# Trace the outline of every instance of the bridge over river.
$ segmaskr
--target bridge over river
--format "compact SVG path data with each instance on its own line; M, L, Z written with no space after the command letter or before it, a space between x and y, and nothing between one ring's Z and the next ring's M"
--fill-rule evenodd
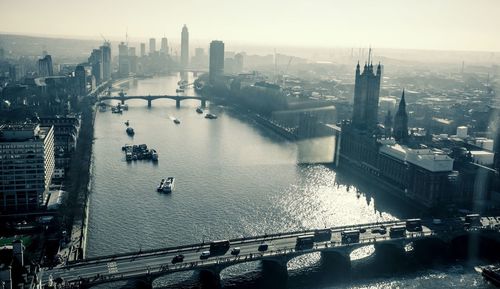
M210 249L210 243L201 243L189 245L91 258L68 263L54 268L45 268L41 269L42 281L46 289L59 283L57 288L87 288L99 284L124 280L138 279L152 283L154 279L167 274L183 271L197 270L210 274L218 283L220 273L223 269L236 264L259 260L274 266L286 274L287 262L298 256L320 251L322 258L341 258L350 267L350 253L354 250L367 245L375 245L376 251L378 246L387 245L403 249L407 244L431 239L446 244L451 244L457 240L474 236L485 238L494 242L500 242L500 217L477 217L471 222L469 216L438 220L433 219L417 221L422 225L415 228L408 227L407 220L403 220L335 227L324 229L299 231L232 239L228 248L222 252L205 257L201 253ZM306 236L318 236L318 232L330 232L306 246L298 246L298 240ZM175 256L180 254L184 256L183 261L176 263L172 262ZM357 237L346 239L346 234L354 233ZM239 247L239 253L235 255L232 249ZM400 234L396 235L390 232L399 229ZM264 251L262 244L268 245Z
M148 107L151 107L153 100L160 99L171 99L176 101L176 107L180 108L180 102L184 100L200 100L202 108L206 107L206 102L208 98L201 96L195 96L173 95L138 95L132 96L121 93L117 96L103 96L99 97L99 101L106 100L119 100L124 105L126 100L135 99L142 99L148 101Z

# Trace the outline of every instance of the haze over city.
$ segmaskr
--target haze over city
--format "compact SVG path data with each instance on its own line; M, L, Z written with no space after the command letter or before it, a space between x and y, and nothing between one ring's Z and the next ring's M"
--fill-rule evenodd
M47 1L0 0L0 289L11 289L127 289L297 289L426 288L489 289L500 284L500 42L498 35L500 0L391 0L187 1L127 0Z
M498 35L500 2L495 0L480 0L476 1L462 0L410 0L406 1L392 0L371 1L363 0L346 1L332 0L306 1L302 0L274 1L259 0L253 1L237 1L223 0L207 1L199 0L177 1L110 1L90 0L83 3L75 1L26 1L4 0L0 2L0 10L5 11L0 19L0 32L7 33L50 36L79 37L99 39L101 34L112 40L124 39L127 30L131 41L151 37L173 36L175 40L182 24L189 24L194 40L224 39L233 43L329 47L359 47L400 48L454 50L500 51L500 40Z

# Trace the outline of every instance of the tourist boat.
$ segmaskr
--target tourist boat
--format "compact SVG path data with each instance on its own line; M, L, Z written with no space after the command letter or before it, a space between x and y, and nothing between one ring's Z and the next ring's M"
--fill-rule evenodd
M205 116L205 118L210 119L217 119L217 115L209 113L208 112Z
M125 123L126 126L129 126L129 121L128 119Z
M151 157L152 161L158 161L158 153L155 151L157 150L151 149Z
M107 111L105 104L104 106L102 105L99 106L99 111L102 112L106 112L106 109Z
M173 177L168 177L165 181L162 188L162 192L167 193L169 193L173 191L174 190L174 186L175 178Z
M133 155L131 151L127 151L129 152L126 152L126 161L132 161L133 157Z
M176 124L180 124L180 120L176 118L172 121Z
M162 179L160 183L157 188L157 192L162 192L163 190L164 185L165 183L165 179Z
M183 93L184 91L184 89L178 88L180 89L176 89L176 93Z
M122 113L122 109L119 107L112 107L112 113Z
M487 266L480 268L482 269L481 272L482 276L493 284L498 287L500 287L500 266L492 265L488 266Z
M203 111L199 106L196 110L197 113L202 114L203 112Z
M131 136L133 136L135 133L133 128L132 127L128 127L126 130L127 134Z

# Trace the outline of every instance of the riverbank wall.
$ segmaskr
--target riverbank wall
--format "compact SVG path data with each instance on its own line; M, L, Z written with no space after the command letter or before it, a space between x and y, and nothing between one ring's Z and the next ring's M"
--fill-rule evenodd
M78 141L76 149L73 155L71 165L66 180L66 187L69 193L66 209L64 216L70 238L65 256L68 261L72 261L81 259L85 257L86 237L89 207L88 204L88 196L90 192L92 167L92 150L94 134L95 107L89 98L82 103L82 114L80 135Z

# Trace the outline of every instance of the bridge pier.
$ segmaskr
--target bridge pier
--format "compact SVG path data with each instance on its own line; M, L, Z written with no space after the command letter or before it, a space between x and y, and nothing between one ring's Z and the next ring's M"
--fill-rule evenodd
M152 100L150 99L146 100L148 101L148 108L151 108L152 102Z
M260 284L259 288L287 288L288 277L287 264L287 258L278 259L274 259L262 260L262 284Z
M337 250L325 251L321 252L321 266L324 270L328 272L328 278L335 280L345 280L350 278L351 274L351 261L350 257L351 249L349 248L345 248L342 250Z
M180 100L178 97L176 100L176 108L180 108Z
M201 101L201 106L202 108L206 108L206 101L207 100L203 99Z
M125 100L123 97L121 100L121 104L124 105L125 104Z
M213 270L204 269L199 272L199 277L201 285L201 288L213 289L214 288L221 288L221 285L220 270L215 269Z

